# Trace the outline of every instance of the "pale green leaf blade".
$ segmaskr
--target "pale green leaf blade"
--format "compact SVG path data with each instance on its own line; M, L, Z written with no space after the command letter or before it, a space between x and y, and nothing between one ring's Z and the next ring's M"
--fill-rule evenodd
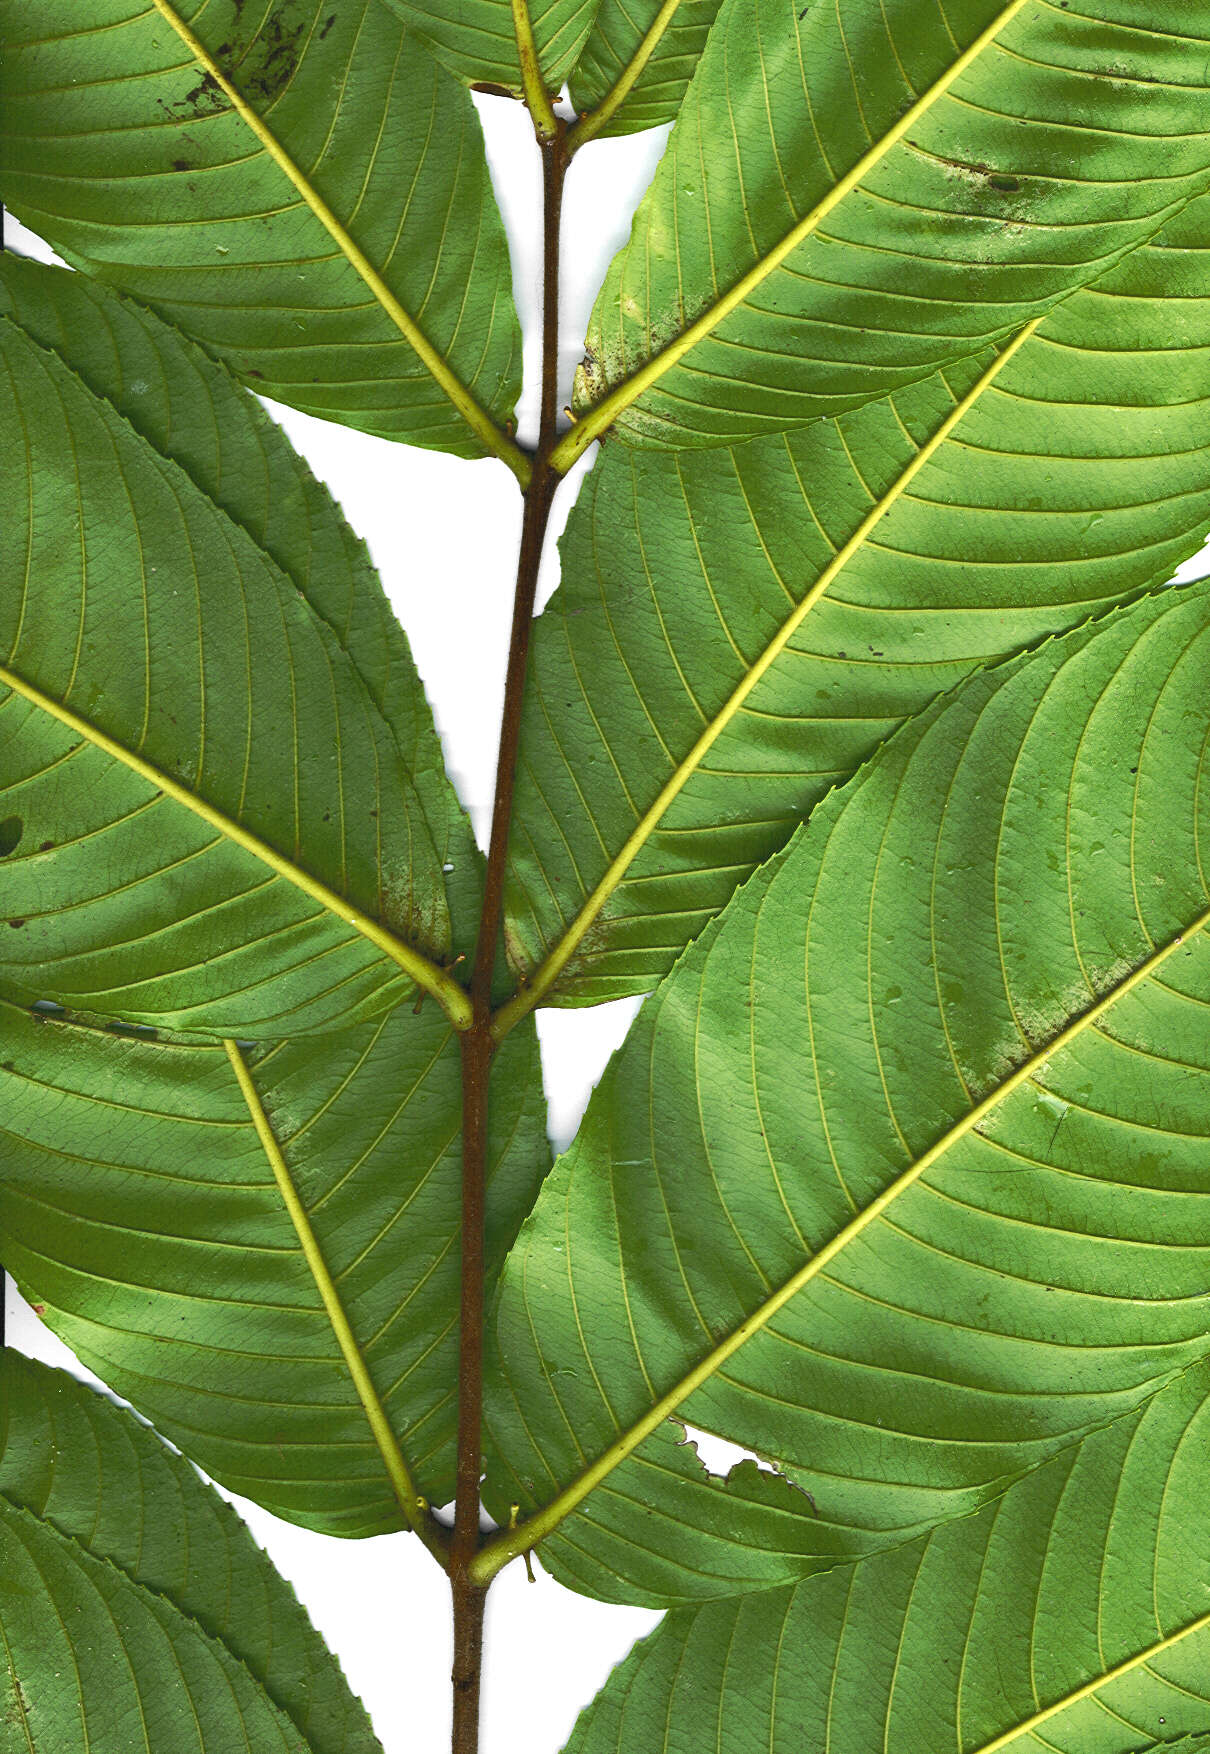
M451 73L465 82L522 97L523 83L513 6L509 0L385 0ZM547 90L557 94L575 62L592 24L596 0L532 0L527 9L537 56Z
M595 1094L577 1142L550 1176L505 1272L493 1327L498 1355L489 1423L509 1469L495 1478L496 1500L521 1500L537 1517L498 1551L535 1539L546 1562L602 1592L654 1601L720 1592L713 1538L676 1487L654 1436L672 1414L768 1457L813 1500L801 1526L817 1567L892 1544L978 1506L1003 1482L1080 1433L1120 1415L1206 1353L1210 1227L1204 1172L1210 1125L1210 871L1207 861L1210 585L1169 590L968 682L910 723L736 896L656 991Z
M26 1514L0 1503L0 1565L7 1584L0 1605L0 1629L7 1657L3 1685L4 1754L218 1754L241 1754L250 1746L262 1754L306 1754L308 1744L222 1644L209 1639L184 1615Z
M74 264L148 303L226 362L250 387L301 409L366 430L467 456L516 453L498 429L509 419L519 384L520 344L504 233L492 195L472 102L378 0L328 6L309 0L251 7L233 0L157 7L131 0L6 0L0 11L5 57L0 76L0 192L16 214ZM188 31L197 23L197 54L171 21Z
M478 858L468 820L445 772L440 746L408 643L362 543L352 532L331 496L252 397L242 392L225 369L148 310L83 276L44 267L10 254L0 257L0 309L32 340L57 354L96 396L108 401L163 458L171 460L269 556L334 633L388 723L422 807L424 818L445 873L454 944L464 949L472 944L480 907Z
M1109 267L1207 184L1210 139L1205 129L1207 41L1202 15L1176 0L1149 7L1144 27L1131 0L1091 0L1066 10L1047 0L964 0L944 6L903 0L798 6L794 0L734 0L721 11L630 239L610 269L591 322L576 404L582 418L559 450L564 463L608 426L636 445L719 445L791 428L887 394L1012 333Z
M792 1587L674 1613L621 1664L575 1729L566 1754L616 1754L638 1748L692 1754L706 1745L723 1754L793 1754L826 1747L834 1754L1000 1754L1201 1754L1210 1744L1210 1584L1210 1528L1204 1459L1210 1430L1207 1372L1203 1366L1164 1389L1145 1407L1064 1452L979 1512L914 1543Z
M398 742L340 637L250 533L47 350L6 319L0 326L5 557L0 582L0 671L4 740L1 987L26 1003L44 999L148 1024L255 1036L325 1026L400 1001L417 979L457 1007L459 995L435 963L449 945L449 920L438 848Z
M609 447L586 484L563 541L564 583L535 628L532 696L525 721L512 856L510 946L531 995L582 1003L647 990L757 864L775 852L831 785L846 778L900 722L967 671L1163 580L1197 547L1210 521L1210 408L1204 367L1210 340L1210 267L1204 198L1097 285L1072 296L1008 357L991 352L834 422L727 451L674 456Z
M460 1184L460 1054L457 1034L429 1002L418 1018L403 1010L347 1033L278 1045L249 1063L254 1089L314 1238L373 1397L365 1400L225 1050L132 1040L3 1008L3 1120L0 1135L0 1254L24 1293L81 1359L217 1480L293 1522L356 1537L401 1527L400 1459L381 1445L371 1421L380 1406L413 1482L435 1504L452 1497L456 1405ZM533 1031L508 1049L494 1084L489 1163L489 1268L493 1277L547 1166L540 1077Z
M603 137L632 133L675 120L719 9L720 0L643 0L638 6L622 0L602 0L569 83L572 102L581 117L607 104L607 117L593 132Z
M120 1571L139 1592L148 1592L177 1611L244 1666L274 1705L291 1720L313 1754L382 1754L362 1707L292 1593L227 1504L201 1482L193 1469L129 1414L69 1376L8 1351L0 1365L0 1502L8 1512L25 1511L40 1527ZM44 1685L37 1661L18 1681L35 1700ZM58 1750L48 1726L42 1726L34 1747Z

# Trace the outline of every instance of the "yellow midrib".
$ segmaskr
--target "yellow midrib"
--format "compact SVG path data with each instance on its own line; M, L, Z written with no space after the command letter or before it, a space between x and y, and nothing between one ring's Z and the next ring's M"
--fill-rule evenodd
M860 159L792 229L683 332L587 411L564 437L551 456L552 467L564 474L580 455L628 407L706 337L762 283L805 240L932 108L1029 0L1010 0L988 27L962 52L946 71Z
M921 448L830 561L662 787L558 941L516 996L501 1008L494 1026L498 1041L548 993L673 801L786 647L800 625L904 493L988 387L1044 320L1040 316L1022 328L999 354Z
M1203 1630L1210 1629L1210 1612L1200 1616L1071 1692L1050 1706L1042 1708L1029 1718L973 1750L970 1754L998 1754L1026 1735L1031 1734L1047 1722L1116 1681L1152 1661L1185 1639Z
M568 133L568 151L573 153L596 136L611 119L629 95L678 11L682 0L664 0L654 20L610 89L594 108L579 118Z
M470 1027L470 1002L462 988L426 957L401 940L368 915L185 786L9 668L0 665L0 682L203 820L226 839L246 851L366 939L435 998L457 1028Z
M335 1283L243 1053L233 1040L224 1040L224 1046L283 1203L368 1422L392 1488L409 1525L430 1545L433 1533L428 1520L428 1503L418 1492L347 1315Z
M464 420L484 445L511 468L524 490L530 480L531 465L524 452L495 422L444 359L316 189L262 119L220 67L203 42L179 16L168 0L152 0L152 4L189 50L190 54L223 92L234 109L299 194Z
M796 1272L621 1435L557 1497L513 1531L507 1531L485 1547L471 1572L483 1583L512 1558L548 1537L600 1483L754 1336L763 1330L776 1314L938 1162L955 1145L979 1127L1006 1098L1040 1071L1051 1057L1067 1048L1121 999L1154 974L1165 961L1210 924L1209 907L1189 927L1157 949L1105 995L1021 1063L1001 1084L979 1101Z

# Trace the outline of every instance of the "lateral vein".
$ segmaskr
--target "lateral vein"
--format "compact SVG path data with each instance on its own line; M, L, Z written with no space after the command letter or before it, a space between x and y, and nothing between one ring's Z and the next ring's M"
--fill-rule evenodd
M7 667L0 666L0 682L208 823L226 839L244 849L364 937L437 1001L458 1029L470 1027L470 1004L463 989L423 954L409 946L367 914L170 776Z
M548 1505L513 1530L498 1536L483 1549L472 1570L477 1582L487 1582L505 1563L549 1536L608 1475L751 1339L768 1325L772 1318L938 1162L949 1149L978 1128L1008 1096L1038 1073L1051 1057L1065 1049L1105 1015L1113 1005L1154 974L1175 952L1210 925L1209 907L1184 930L1152 952L1133 971L1016 1067L1014 1071L947 1129L929 1149L900 1173L887 1187L653 1405Z
M491 452L507 464L525 489L532 467L524 452L495 422L430 341L311 182L262 119L220 67L208 49L167 0L152 0L152 4L189 50L196 61L221 90L264 149L283 172L468 425Z
M428 1505L418 1491L360 1349L338 1291L242 1051L236 1042L227 1038L224 1046L313 1280L322 1301L343 1358L361 1402L395 1495L410 1526L431 1546L433 1534L427 1519Z
M907 134L1030 0L1012 0L942 75L858 161L782 239L677 337L586 412L564 437L551 456L551 465L563 474L589 446L630 405L704 339L766 279L805 240Z
M972 1754L996 1754L1076 1704L1095 1695L1105 1687L1155 1659L1188 1637L1210 1627L1210 1613L1202 1615L1138 1653L1126 1659L1025 1720L972 1751Z
M839 549L669 777L655 799L641 817L553 949L517 994L499 1010L493 1030L498 1040L543 999L562 972L608 900L678 794L700 766L705 756L785 649L797 629L892 508L984 392L1044 320L1038 316L1018 332L952 410Z

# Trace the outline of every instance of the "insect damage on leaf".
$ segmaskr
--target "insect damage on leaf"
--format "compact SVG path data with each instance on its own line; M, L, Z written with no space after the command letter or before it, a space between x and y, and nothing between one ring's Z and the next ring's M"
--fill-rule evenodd
M271 1754L386 1754L291 1592L195 1470L319 1538L403 1533L381 1603L432 1561L452 1589L452 1754L476 1754L486 1592L515 1558L585 1597L663 1613L583 1711L565 1753L861 1754L1201 1754L1210 1744L1210 1342L1207 1338L1210 1112L1210 583L1170 583L1210 532L1210 20L1187 0L344 0L0 0L0 198L72 268L0 258L0 1255L37 1319L138 1415L15 1353L0 1354L0 1744L57 1754L245 1748ZM482 855L448 773L420 674L365 548L257 397L361 433L505 466L524 501L491 822ZM602 284L572 383L558 317L562 218L591 185L566 174L590 144L608 193L613 137L669 125L658 168ZM482 138L504 95L529 105L543 194L540 420L518 440L521 340L506 236ZM534 1015L643 997L567 1151L551 1165ZM561 539L562 584L534 614L559 480L598 443ZM406 546L445 502L394 450L392 519ZM522 1713L499 1745L542 1754Z

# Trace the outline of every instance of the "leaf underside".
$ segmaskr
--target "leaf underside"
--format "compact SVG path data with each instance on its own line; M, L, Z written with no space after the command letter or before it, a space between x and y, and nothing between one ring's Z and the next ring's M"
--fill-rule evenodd
M634 56L646 52L643 65L624 100L601 129L601 137L636 132L674 120L692 78L719 9L720 0L673 0L672 6L659 0L601 0L569 84L573 106L583 116L609 97L617 81L626 75Z
M901 721L971 670L1163 581L1197 546L1210 524L1210 407L1204 372L1210 336L1210 204L1204 198L1095 286L1071 296L1009 356L990 351L843 419L723 452L647 454L611 445L587 481L563 539L563 584L536 625L511 850L509 948L522 978L554 973L548 1002L588 1003L649 989L759 863L776 852L829 787L845 779Z
M295 1598L228 1506L138 1421L70 1377L9 1351L0 1380L0 1537L7 1558L0 1616L8 1661L0 1696L7 1696L0 1746L17 1754L62 1754L79 1746L83 1718L94 1754L125 1754L142 1744L133 1723L162 1711L155 1754L204 1753L189 1718L198 1707L214 1737L203 1745L205 1754L246 1746L240 1737L264 1734L264 1744L319 1754L382 1754L365 1714ZM113 1602L125 1628L133 1633L141 1616L151 1635L132 1636L133 1670L124 1686L121 1661L112 1662L114 1629L100 1613L102 1601ZM165 1678L146 1662L149 1645L181 1655L189 1681L171 1677L166 1707L151 1697ZM80 1644L99 1633L101 1663ZM70 1653L57 1678L50 1666L65 1647ZM23 1602L16 1585L23 1573L32 1593ZM214 1710L226 1692L231 1702L224 1717Z
M217 1480L290 1520L335 1534L359 1537L402 1526L401 1511L332 1326L224 1049L142 1042L0 1007L3 1101L0 1107L0 1255L30 1301L79 1356ZM456 1034L433 1006L416 1016L407 1007L352 1031L276 1045L251 1061L253 1080L378 1394L420 1489L436 1504L452 1497L456 1416L460 1128L459 1050ZM489 1144L488 1255L492 1279L547 1167L540 1078L532 1029L508 1044L499 1068Z
M296 0L248 5L242 0L182 0L173 15L196 28L209 57L245 99L294 171L289 175L163 16L143 0L91 0L84 17L77 0L3 0L0 17L5 54L0 76L0 191L15 213L74 265L140 298L225 361L251 388L296 407L374 433L472 457L485 448L351 258L358 249L465 390L498 425L509 419L519 385L520 335L511 296L507 243L491 189L472 101L379 0ZM308 193L324 204L348 238L339 243L308 203Z
M493 87L520 97L523 83L518 53L515 22L510 0L386 0L386 4L425 42L443 65L466 83ZM595 14L591 0L537 0L527 8L539 63L547 89L557 92L577 59Z
M890 9L879 0L799 7L794 0L729 0L720 12L628 244L613 261L593 314L575 405L598 428L597 410L628 443L669 447L724 444L792 428L888 394L1005 337L1108 268L1204 187L1210 174L1204 21L1181 0L1155 0L1141 28L1131 0L1088 0L1067 9L1043 0L970 0Z
M726 1754L762 1747L775 1754L827 1747L836 1753L977 1754L1009 1746L1015 1754L1197 1754L1210 1747L1210 1587L1210 1521L1204 1484L1204 1452L1210 1433L1210 1374L1202 1364L1167 1386L1144 1405L1059 1455L984 1509L900 1548L799 1584L674 1613L619 1666L570 1739L566 1754L611 1754L657 1747L681 1754L709 1745Z
M552 1172L506 1268L492 1326L497 1359L489 1396L494 1500L553 1507L538 1550L560 1577L608 1599L674 1603L790 1579L896 1543L982 1504L1007 1481L1082 1432L1120 1416L1206 1354L1204 1143L1210 1128L1210 891L1206 882L1208 585L1172 589L969 682L912 722L742 889L649 1001L594 1097L577 1143ZM671 1413L770 1458L785 1480L747 1470L723 1489L670 1436Z
M356 1019L408 995L415 954L443 957L451 939L441 855L450 851L452 803L433 786L431 732L418 680L387 669L407 656L370 633L355 646L323 613L364 613L356 601L328 605L342 585L334 572L309 595L266 548L253 511L250 528L209 495L207 478L132 428L108 399L13 318L0 322L5 557L0 617L5 732L4 811L19 837L0 868L6 929L0 951L0 989L25 1003L44 1000L145 1024L222 1033L279 1035ZM194 362L165 337L162 361L181 394L192 396ZM246 422L218 447L224 464L257 436ZM410 712L397 737L384 712L410 691ZM348 584L376 619L383 611L355 574ZM306 514L301 478L286 502ZM366 645L374 647L368 681L358 662ZM407 768L424 765L424 796Z

